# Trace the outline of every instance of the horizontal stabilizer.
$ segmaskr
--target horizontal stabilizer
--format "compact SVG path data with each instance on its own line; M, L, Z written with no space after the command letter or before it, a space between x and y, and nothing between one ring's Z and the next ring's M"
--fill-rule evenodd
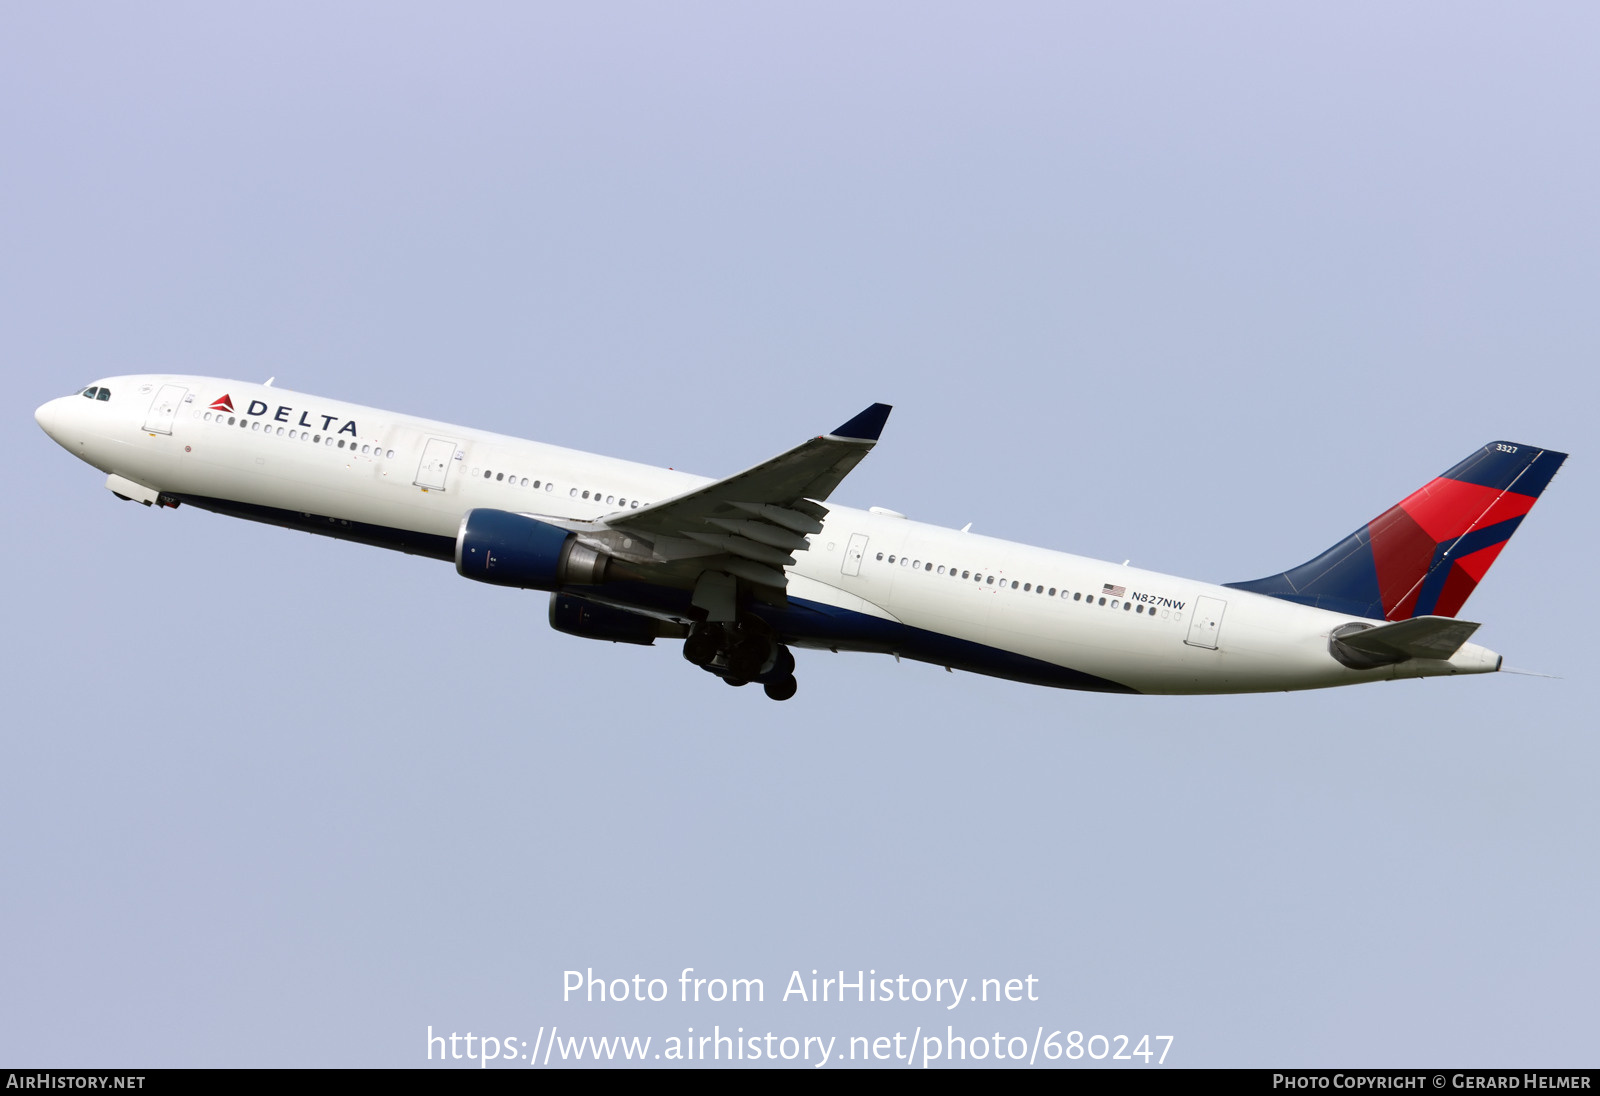
M1434 616L1423 616L1335 636L1333 642L1351 651L1358 652L1379 663L1391 663L1413 658L1449 660L1481 625L1472 622Z

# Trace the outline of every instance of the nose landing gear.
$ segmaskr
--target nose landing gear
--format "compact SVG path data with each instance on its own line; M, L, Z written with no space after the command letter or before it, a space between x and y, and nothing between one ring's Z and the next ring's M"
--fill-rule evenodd
M729 686L742 686L752 681L760 682L768 698L779 701L793 697L797 690L794 657L788 648L774 637L747 624L707 623L696 624L684 642L683 655L686 660L719 677Z

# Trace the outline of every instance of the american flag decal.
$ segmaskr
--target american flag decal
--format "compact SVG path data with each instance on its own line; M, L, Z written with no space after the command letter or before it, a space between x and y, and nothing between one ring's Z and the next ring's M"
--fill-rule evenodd
M1107 596L1120 597L1125 596L1125 587L1108 583L1103 586L1103 595Z

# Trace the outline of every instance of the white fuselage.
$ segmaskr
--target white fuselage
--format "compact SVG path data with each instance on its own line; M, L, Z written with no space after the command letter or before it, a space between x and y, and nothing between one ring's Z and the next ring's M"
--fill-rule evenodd
M1371 670L1351 670L1330 655L1329 632L1355 618L1253 593L919 523L894 514L829 505L824 526L788 570L788 597L873 623L858 642L829 632L786 637L795 645L880 650L1003 676L1033 679L1006 667L1009 655L1066 668L1142 693L1222 693L1315 688L1394 678L1494 671L1500 658L1470 643L1448 660L1416 659ZM63 397L40 407L36 418L58 443L120 484L206 506L208 499L325 522L332 536L360 526L417 535L416 542L392 545L442 556L470 509L489 508L566 520L591 520L670 497L711 481L706 478L266 386L202 376L118 376L99 382L110 398ZM963 654L944 658L942 640L950 640ZM973 651L994 652L993 667ZM213 409L226 396L232 409Z

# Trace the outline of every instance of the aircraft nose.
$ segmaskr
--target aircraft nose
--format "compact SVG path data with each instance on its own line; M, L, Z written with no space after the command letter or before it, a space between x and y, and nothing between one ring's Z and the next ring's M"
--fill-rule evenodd
M66 415L64 407L65 397L50 400L36 409L35 416L36 421L46 434L61 444L66 444L62 441Z

